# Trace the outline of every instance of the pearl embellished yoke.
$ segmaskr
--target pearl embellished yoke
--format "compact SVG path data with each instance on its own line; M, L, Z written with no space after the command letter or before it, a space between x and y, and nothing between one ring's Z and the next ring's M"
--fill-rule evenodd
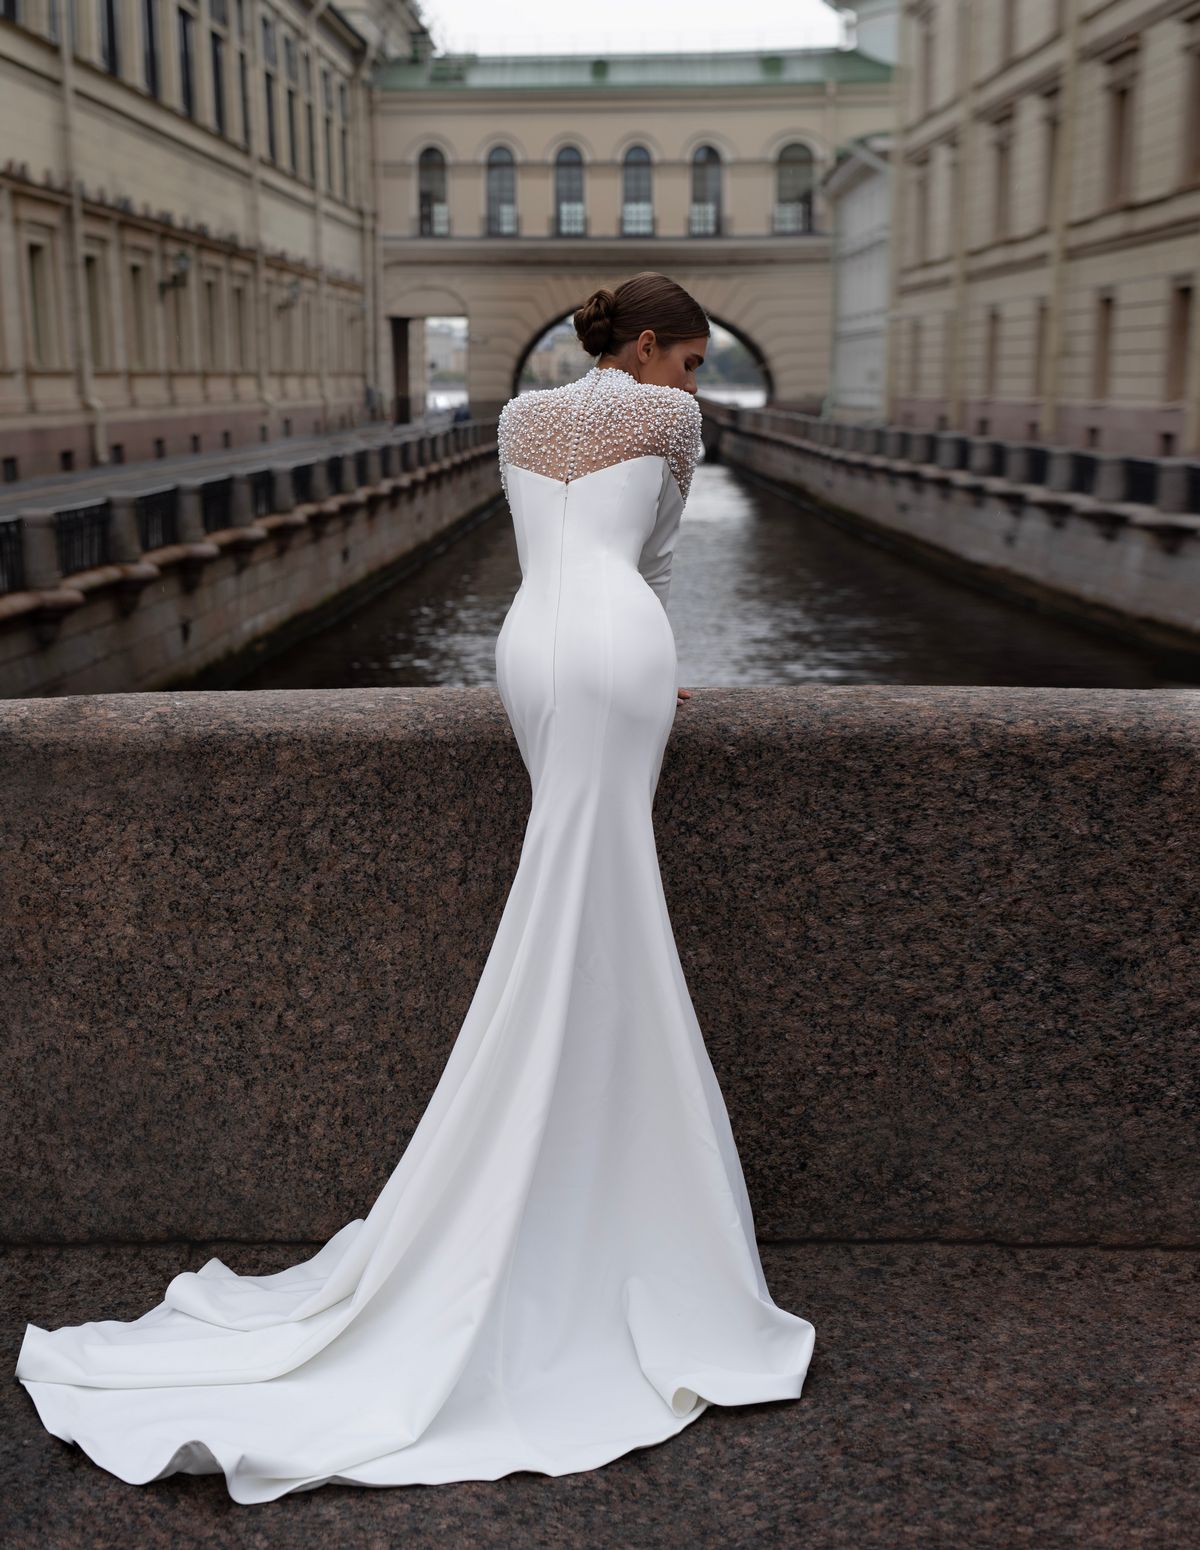
M510 464L567 484L589 473L643 455L665 456L685 502L701 449L702 412L694 395L679 388L642 383L622 368L594 366L578 380L555 388L529 391L510 399L501 410L498 423L498 450L502 487L508 497L507 469Z

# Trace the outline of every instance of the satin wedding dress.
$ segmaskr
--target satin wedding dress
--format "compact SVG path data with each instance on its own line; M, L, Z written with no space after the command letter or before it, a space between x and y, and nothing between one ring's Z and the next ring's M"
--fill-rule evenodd
M27 1324L16 1370L47 1429L126 1482L143 1484L175 1472L223 1473L234 1501L254 1504L335 1481L377 1487L585 1471L678 1433L708 1407L800 1397L814 1342L813 1325L775 1305L764 1280L739 1156L679 963L661 883L650 808L676 703L676 653L666 608L674 543L700 445L700 409L690 393L640 383L623 369L594 367L575 383L511 399L499 419L500 465L523 577L496 641L497 683L532 783L532 806L517 870L476 992L440 1079L402 1157L366 1216L349 1222L310 1258L272 1275L237 1274L217 1257L170 1280L161 1303L133 1322L102 1320L50 1330Z

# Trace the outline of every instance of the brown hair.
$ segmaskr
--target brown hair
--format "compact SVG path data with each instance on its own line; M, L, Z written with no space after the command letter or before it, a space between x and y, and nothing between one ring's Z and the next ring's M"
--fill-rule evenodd
M679 340L710 335L710 324L704 310L684 288L664 275L651 271L644 271L624 281L615 291L604 288L595 290L572 316L576 332L585 351L592 357L616 350L648 328L653 330L660 346L667 347Z

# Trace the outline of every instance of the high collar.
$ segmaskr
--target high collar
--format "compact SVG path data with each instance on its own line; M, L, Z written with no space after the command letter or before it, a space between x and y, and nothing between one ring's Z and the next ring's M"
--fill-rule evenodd
M594 364L586 375L595 378L620 377L631 383L640 384L638 379L624 368L617 366L603 368Z

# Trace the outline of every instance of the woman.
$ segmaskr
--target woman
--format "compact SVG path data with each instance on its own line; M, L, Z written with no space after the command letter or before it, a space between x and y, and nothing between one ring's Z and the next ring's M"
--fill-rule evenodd
M588 1469L677 1433L709 1406L799 1397L815 1339L812 1324L775 1306L765 1284L738 1154L677 957L659 872L650 809L676 704L674 637L665 611L674 543L701 440L694 379L709 342L706 314L678 284L651 272L591 295L574 320L593 367L574 384L512 399L499 416L499 457L523 578L496 641L497 682L532 783L533 802L517 871L480 982L442 1075L403 1155L366 1217L348 1222L311 1258L272 1275L237 1275L217 1258L170 1281L162 1303L132 1323L104 1320L50 1331L28 1324L16 1369L48 1429L127 1482L142 1484L175 1472L222 1472L235 1502L262 1502L331 1482L379 1486L496 1478L519 1469L558 1475Z

